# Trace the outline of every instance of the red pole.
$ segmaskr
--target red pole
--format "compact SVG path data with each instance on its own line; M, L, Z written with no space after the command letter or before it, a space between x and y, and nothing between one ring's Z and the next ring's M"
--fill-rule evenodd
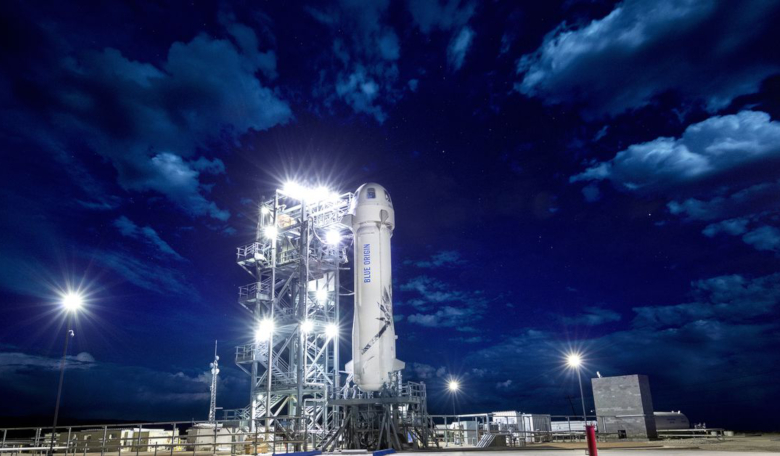
M597 456L598 454L596 442L595 429L594 425L586 425L586 436L589 456Z

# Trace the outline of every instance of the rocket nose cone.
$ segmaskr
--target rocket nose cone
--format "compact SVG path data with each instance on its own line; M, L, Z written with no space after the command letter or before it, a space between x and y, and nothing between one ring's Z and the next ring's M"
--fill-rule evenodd
M389 192L381 185L374 183L367 183L359 186L355 193L355 200L357 205L366 204L382 204L392 207L392 201Z

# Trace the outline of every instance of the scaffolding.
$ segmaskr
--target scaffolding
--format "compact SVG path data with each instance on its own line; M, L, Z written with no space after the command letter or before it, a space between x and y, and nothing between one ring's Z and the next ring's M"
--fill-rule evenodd
M354 194L308 193L306 197L293 196L277 189L274 198L260 204L255 241L237 249L237 264L252 276L253 282L239 287L237 302L248 311L248 319L258 332L254 342L236 347L235 364L251 377L250 400L246 408L225 411L224 418L262 439L264 445L295 441L295 451L334 449L426 448L436 443L435 427L427 412L426 388L422 383L402 382L400 372L394 373L391 381L379 392L365 393L353 384L351 373L342 384L339 353L340 296L352 293L341 293L340 270L347 269L347 252L352 242L351 227L342 223L353 204Z
M263 202L259 208L259 218L254 242L237 249L237 264L252 276L252 282L239 288L238 303L248 311L248 318L259 333L253 342L236 348L235 364L251 377L249 405L242 409L225 411L225 419L242 421L253 432L258 429L279 439L298 441L298 450L318 445L330 429L337 426L338 406L330 406L327 399L340 389L338 327L340 315L339 302L340 291L339 270L346 263L350 234L349 228L341 223L354 197L352 193L300 200L277 190L273 199ZM331 232L338 232L341 242L329 244L326 239Z
M392 374L392 381L377 392L364 392L352 383L352 376L348 377L344 387L330 400L330 404L341 407L336 422L340 425L331 430L318 448L324 451L362 449L373 451L384 449L406 450L411 449L424 449L438 445L434 423L427 411L427 401L426 384L402 381L400 370Z

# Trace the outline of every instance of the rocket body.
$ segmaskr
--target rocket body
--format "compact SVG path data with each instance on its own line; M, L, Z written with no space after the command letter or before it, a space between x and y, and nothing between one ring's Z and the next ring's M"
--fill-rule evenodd
M394 209L388 192L381 185L369 183L358 188L350 212L351 225L354 236L355 300L352 341L353 360L345 368L353 373L353 381L363 391L378 391L389 381L392 372L403 369L404 363L396 359L396 338L393 319L391 253L391 239L395 223Z

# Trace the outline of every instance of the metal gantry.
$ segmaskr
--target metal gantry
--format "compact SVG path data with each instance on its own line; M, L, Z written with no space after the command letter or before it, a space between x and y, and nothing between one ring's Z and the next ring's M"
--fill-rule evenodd
M330 406L327 399L341 388L339 373L339 268L347 262L347 248L351 238L350 229L340 223L353 200L353 194L311 193L304 197L291 195L277 190L273 199L263 202L259 208L259 218L254 242L237 249L237 263L253 277L252 283L239 287L239 302L248 312L248 319L257 332L255 340L236 349L235 363L251 377L250 403L246 408L226 413L226 418L243 420L254 432L261 428L265 435L282 435L286 438L317 445L336 424L339 406ZM283 414L287 419L275 419Z

